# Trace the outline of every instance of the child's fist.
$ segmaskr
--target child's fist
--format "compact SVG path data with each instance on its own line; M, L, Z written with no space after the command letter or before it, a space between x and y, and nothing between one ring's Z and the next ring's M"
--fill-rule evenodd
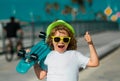
M26 49L26 53L30 52L30 49Z

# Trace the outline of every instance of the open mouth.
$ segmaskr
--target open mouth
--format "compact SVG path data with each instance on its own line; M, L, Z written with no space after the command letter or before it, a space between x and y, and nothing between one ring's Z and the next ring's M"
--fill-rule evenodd
M66 46L62 45L58 45L59 48L64 48Z

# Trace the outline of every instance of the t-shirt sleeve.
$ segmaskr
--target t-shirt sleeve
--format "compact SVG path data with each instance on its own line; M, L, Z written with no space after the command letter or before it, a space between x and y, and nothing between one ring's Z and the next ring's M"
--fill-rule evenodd
M89 57L85 56L81 53L77 53L78 61L78 63L79 67L85 69L88 63L89 59Z

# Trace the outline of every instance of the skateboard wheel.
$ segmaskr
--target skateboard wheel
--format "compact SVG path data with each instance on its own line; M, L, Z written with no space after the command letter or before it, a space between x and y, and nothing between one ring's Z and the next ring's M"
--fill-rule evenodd
M46 33L44 32L40 32L39 38L41 38L45 39L46 35Z
M38 58L37 54L31 54L30 57L30 59L35 60L39 59Z
M26 52L23 48L22 50L19 50L18 55L18 56L23 57L25 57Z

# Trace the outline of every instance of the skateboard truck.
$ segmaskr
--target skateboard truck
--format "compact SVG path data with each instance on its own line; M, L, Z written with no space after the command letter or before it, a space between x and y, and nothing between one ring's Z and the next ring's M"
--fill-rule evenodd
M38 55L36 54L30 54L30 57L27 53L25 57L25 62L29 63L29 62L38 60Z
M30 57L31 60L38 60L38 55L36 54L31 54Z
M19 50L18 55L20 57L25 57L26 51L24 49L20 49L22 50Z
M45 39L46 37L46 33L44 32L40 32L39 38L41 38Z
M25 62L30 62L32 60L33 61L34 60L38 60L38 58L37 54L31 54L29 57L28 55L24 49L20 50L19 49L18 56L21 57L25 57L25 59L26 57Z

